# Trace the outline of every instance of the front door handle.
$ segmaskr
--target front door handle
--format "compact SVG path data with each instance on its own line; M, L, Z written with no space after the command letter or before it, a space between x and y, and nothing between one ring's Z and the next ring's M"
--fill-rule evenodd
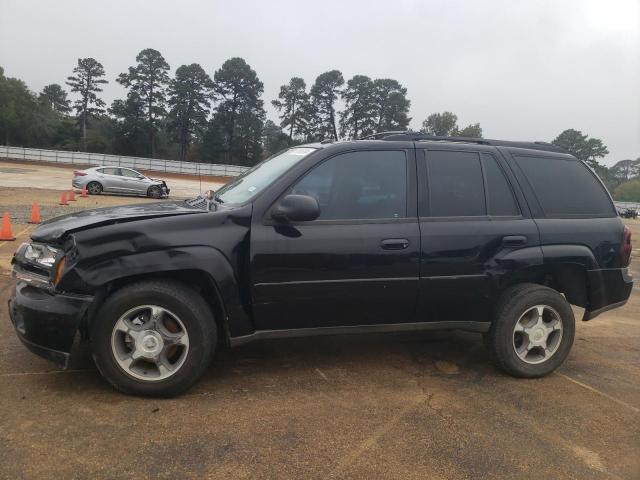
M508 246L518 246L526 244L527 240L528 239L524 236L520 235L517 235L513 236L507 236L503 237L502 241L503 245Z
M394 238L392 239L386 239L382 240L380 245L382 249L389 250L402 250L408 247L410 243L408 239L400 238Z

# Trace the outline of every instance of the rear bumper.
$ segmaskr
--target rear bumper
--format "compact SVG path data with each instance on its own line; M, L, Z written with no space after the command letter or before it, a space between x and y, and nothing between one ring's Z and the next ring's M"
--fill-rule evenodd
M606 269L590 270L587 272L589 289L589 307L584 311L583 321L591 320L600 314L612 309L620 307L626 303L631 293L633 286L633 277L627 268L619 268L617 269Z
M28 284L23 281L17 281L13 295L9 300L9 315L17 335L22 342L30 351L51 361L61 368L67 368L73 342L81 321L94 297L51 293Z
M72 187L80 189L86 185L87 181L88 180L83 177L74 177L72 180Z

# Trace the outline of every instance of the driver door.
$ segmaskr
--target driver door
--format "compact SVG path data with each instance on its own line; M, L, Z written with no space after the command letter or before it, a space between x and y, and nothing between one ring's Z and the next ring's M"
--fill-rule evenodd
M121 171L124 188L125 188L127 192L141 194L146 194L148 185L145 178L139 178L143 176L136 171L125 168L121 168Z
M263 221L253 225L251 237L251 281L256 330L265 330L400 323L412 321L416 307L419 281L420 233L417 218L417 202L415 180L415 161L413 149L402 150L346 152L327 159L314 167L286 192L314 196L321 207L320 217L314 221L278 223L272 220L268 209Z

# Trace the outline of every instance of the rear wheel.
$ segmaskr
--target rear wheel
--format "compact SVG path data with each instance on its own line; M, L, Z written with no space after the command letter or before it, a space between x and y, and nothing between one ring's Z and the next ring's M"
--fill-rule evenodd
M106 300L92 326L90 334L94 359L102 375L116 388L126 393L152 396L169 397L177 395L192 386L205 371L210 363L216 343L216 328L210 308L197 293L178 283L166 281L149 281L135 284L119 290Z
M161 188L158 186L154 185L150 187L149 186L147 193L148 196L152 198L157 199L161 198L162 192Z
M87 190L89 194L94 195L98 195L102 193L103 189L102 185L98 182L92 181L87 186Z
M553 289L535 284L522 284L510 288L504 292L498 304L496 315L490 330L485 336L485 342L496 364L505 371L515 376L530 378L543 376L551 372L564 362L572 346L575 333L575 319L570 306L563 296Z

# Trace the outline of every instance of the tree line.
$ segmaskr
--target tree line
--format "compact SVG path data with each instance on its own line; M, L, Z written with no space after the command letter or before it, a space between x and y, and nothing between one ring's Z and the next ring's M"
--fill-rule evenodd
M108 82L103 65L93 58L80 58L65 83L67 88L55 83L45 86L37 96L19 79L5 77L0 66L0 142L10 145L76 150L124 155L243 165L249 166L288 146L325 140L356 139L385 131L407 130L412 119L409 115L411 103L407 96L407 90L398 80L357 75L346 81L339 69L321 73L309 87L303 78L295 76L281 86L277 98L270 101L278 115L278 123L266 119L263 96L264 87L257 74L245 60L237 57L227 60L211 76L197 63L179 66L172 77L169 64L158 50L144 49L136 56L135 63L114 80L126 89L126 98L114 100L109 107L101 97L103 86ZM614 192L628 182L640 180L640 161L625 160L608 169L598 162L609 152L601 139L591 138L577 130L567 129L551 141L588 163ZM479 123L459 127L457 115L447 111L428 115L421 123L421 131L432 135L482 138L483 133Z
M356 75L346 83L341 72L334 70L320 74L308 90L303 78L294 77L280 89L279 97L271 102L279 116L279 125L267 119L262 98L264 87L257 74L242 58L230 58L211 76L197 63L179 66L171 77L169 64L156 49L144 49L137 55L135 64L117 76L115 81L127 89L126 98L114 100L108 107L101 97L104 84L108 83L103 65L93 58L80 58L66 82L69 92L59 84L48 84L36 97L21 80L6 77L0 68L0 135L5 144L48 147L107 153L246 165L253 165L266 156L287 146L327 139L356 138L387 130L403 130L408 128L410 103L406 89L395 79L372 79L364 75ZM338 110L339 100L345 107Z

